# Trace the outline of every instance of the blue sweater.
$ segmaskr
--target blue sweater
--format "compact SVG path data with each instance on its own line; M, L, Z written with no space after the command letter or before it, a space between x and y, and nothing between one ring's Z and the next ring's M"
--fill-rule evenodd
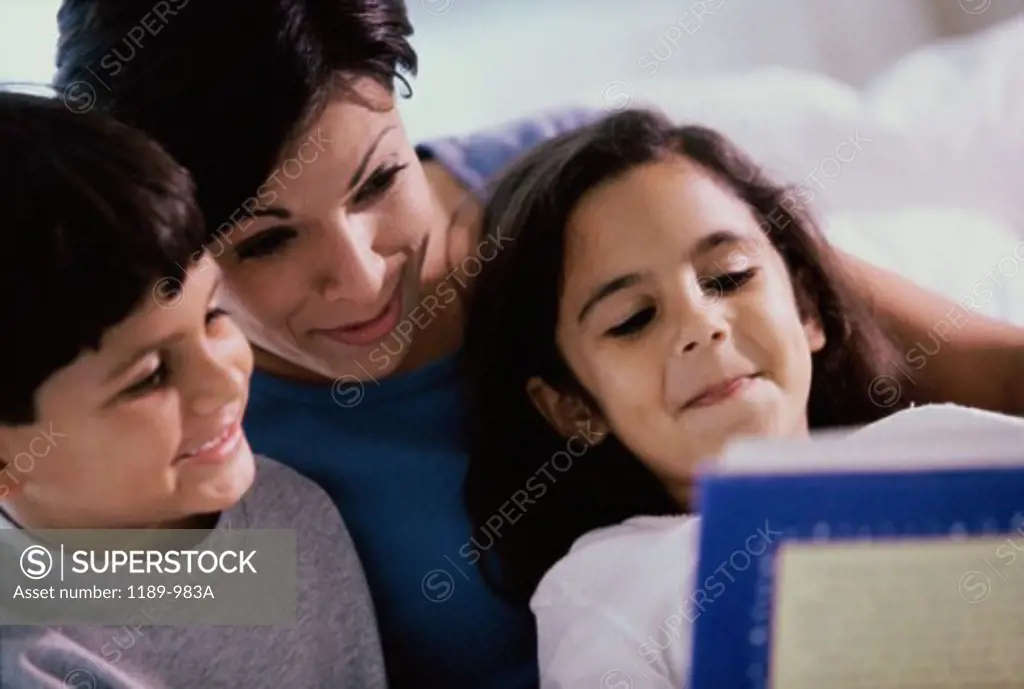
M331 386L287 381L257 372L244 425L254 450L287 464L319 483L335 501L348 527L364 566L376 609L391 689L443 687L447 689L517 689L537 686L537 654L534 622L528 610L499 600L484 583L476 565L476 548L469 543L472 528L462 500L467 458L461 450L463 403L455 376L454 358L442 359L416 371L365 384L357 404L352 390L332 396ZM477 192L514 158L538 142L597 118L599 111L564 110L516 122L494 131L427 143L416 148L421 158L437 160L468 188Z

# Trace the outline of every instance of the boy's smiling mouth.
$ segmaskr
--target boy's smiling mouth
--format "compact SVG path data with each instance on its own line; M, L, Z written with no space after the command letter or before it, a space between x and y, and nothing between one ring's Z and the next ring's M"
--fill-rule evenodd
M244 433L242 427L242 411L245 405L235 404L226 408L220 417L222 421L221 425L215 429L183 444L183 449L175 458L174 463L185 461L212 462L221 462L233 457L244 439Z

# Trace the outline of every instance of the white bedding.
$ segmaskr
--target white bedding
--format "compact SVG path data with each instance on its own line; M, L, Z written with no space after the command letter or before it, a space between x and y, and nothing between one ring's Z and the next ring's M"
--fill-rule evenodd
M954 300L973 298L978 310L1024 325L1024 243L1024 174L1024 16L968 38L920 49L892 66L861 91L823 76L773 66L736 74L681 81L653 80L634 102L655 104L678 120L708 124L728 134L782 178L815 190L815 206L832 240L841 247L914 280Z

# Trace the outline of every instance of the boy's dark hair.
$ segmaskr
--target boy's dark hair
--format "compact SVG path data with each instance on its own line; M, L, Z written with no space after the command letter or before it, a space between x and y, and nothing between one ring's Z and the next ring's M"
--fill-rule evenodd
M35 391L49 376L75 359L86 348L96 349L105 330L121 321L148 298L153 298L156 282L166 277L168 287L181 286L190 255L202 245L204 229L188 174L161 149L138 132L105 117L70 112L58 98L0 91L0 205L3 209L2 240L7 258L0 272L0 320L5 326L0 342L0 360L4 365L0 398L0 424L26 424L36 422Z
M567 220L584 193L641 165L681 155L701 166L751 207L772 244L786 261L803 311L814 308L820 316L827 342L823 350L813 355L813 376L808 411L810 425L816 428L867 423L894 411L872 403L868 387L885 369L891 347L864 305L852 294L819 232L789 190L772 182L723 136L699 126L676 126L656 113L639 110L623 112L537 146L501 177L485 210L482 231L503 237L503 248L478 277L471 294L462 357L462 371L468 394L470 464L465 495L477 535L470 545L483 559L493 587L517 601L528 601L543 575L582 534L640 515L674 514L682 511L652 474L612 435L573 462L572 452L581 446L557 435L528 400L525 383L533 375L598 407L575 378L556 346L555 332L564 265ZM518 518L495 536L492 521L507 508L517 512Z
M402 71L415 75L417 58L407 39L413 33L402 0L171 0L155 3L151 0L64 0L58 13L59 36L55 84L75 108L97 107L150 135L190 172L197 185L198 200L212 231L230 218L263 185L284 150L321 111L338 85L344 87L344 77L366 75L391 89Z

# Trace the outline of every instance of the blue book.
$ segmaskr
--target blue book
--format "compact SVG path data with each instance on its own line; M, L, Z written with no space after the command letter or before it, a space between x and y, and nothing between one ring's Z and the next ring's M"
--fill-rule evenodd
M698 509L702 516L702 532L695 591L692 672L687 689L858 689L976 687L1003 689L1024 687L1024 430L1020 426L985 429L938 429L852 442L846 433L832 432L799 441L764 440L739 443L698 480Z

